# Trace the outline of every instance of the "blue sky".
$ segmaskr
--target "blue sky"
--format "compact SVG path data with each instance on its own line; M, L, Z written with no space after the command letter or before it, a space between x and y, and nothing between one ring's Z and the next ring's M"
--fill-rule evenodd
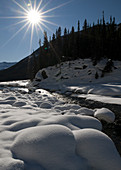
M0 62L5 61L19 61L30 54L39 47L39 38L43 39L43 36L42 31L40 31L38 27L38 33L37 35L35 30L33 36L31 47L30 46L31 34L31 30L30 28L24 37L27 27L23 28L17 35L17 31L19 31L23 26L26 22L19 24L15 24L23 20L19 18L6 18L8 17L12 17L20 16L22 15L18 13L18 9L20 11L24 11L12 0L0 0ZM45 18L50 22L54 23L57 25L53 25L45 23L49 30L46 27L42 26L42 29L47 31L48 35L48 37L53 35L51 34L55 32L59 25L60 26L62 27L62 32L65 27L70 30L73 25L77 30L77 23L79 19L82 27L85 17L91 25L93 22L97 23L97 19L102 17L102 12L104 9L105 13L105 20L108 21L111 15L115 17L117 23L121 23L121 9L120 11L121 4L121 0L71 0L70 2L63 6L52 11L47 13L48 16L54 16ZM49 2L47 6L45 7L43 11L47 11L47 10L58 6L69 1L70 0L43 0L43 2L40 7L42 7ZM25 8L25 4L24 2L29 5L29 0L16 0L16 2L17 2ZM36 0L38 5L39 1L41 0ZM31 0L33 4L35 0Z

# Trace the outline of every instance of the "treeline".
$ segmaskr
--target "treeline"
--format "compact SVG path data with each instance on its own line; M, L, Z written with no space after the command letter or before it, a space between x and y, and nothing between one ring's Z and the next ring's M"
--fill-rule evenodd
M95 64L102 58L105 57L116 60L121 60L121 24L116 24L115 19L115 17L110 16L110 18L108 22L105 21L104 11L101 19L98 19L96 24L93 23L93 25L88 24L88 23L87 19L85 19L82 30L80 30L80 21L78 21L77 29L76 33L74 26L70 31L65 28L64 31L63 36L62 33L61 26L57 29L55 35L53 32L53 36L48 38L47 33L48 32L44 31L44 41L42 46L41 44L41 40L39 40L39 46L40 44L38 59L35 59L39 61L36 61L39 67L36 67L36 71L35 72L41 68L42 58L46 58L46 65L52 65L68 60L74 60L80 58L84 59L87 58L91 58Z

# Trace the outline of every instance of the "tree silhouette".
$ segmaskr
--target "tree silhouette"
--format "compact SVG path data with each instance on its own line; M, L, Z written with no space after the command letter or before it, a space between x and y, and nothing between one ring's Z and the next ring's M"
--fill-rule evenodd
M80 30L80 21L78 19L78 33Z

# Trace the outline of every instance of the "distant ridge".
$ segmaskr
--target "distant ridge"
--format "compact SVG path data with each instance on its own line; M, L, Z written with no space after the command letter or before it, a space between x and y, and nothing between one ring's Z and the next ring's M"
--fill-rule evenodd
M28 57L24 59L12 66L4 70L0 70L0 81L10 81L17 80L21 80L29 78L28 74L27 73L27 69Z
M16 64L18 62L0 62L0 70L3 70L8 68Z

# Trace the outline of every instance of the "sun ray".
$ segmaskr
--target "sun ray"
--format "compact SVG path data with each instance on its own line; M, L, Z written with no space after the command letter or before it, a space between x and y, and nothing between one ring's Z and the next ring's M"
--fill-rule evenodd
M36 9L37 9L37 12L39 10L41 5L43 1L44 0L40 0L40 1Z
M25 16L26 14L26 12L25 11L17 10L19 9L16 10L15 8L14 12L18 14L21 14Z
M24 16L12 16L0 17L0 19L22 19L27 17L23 15Z
M40 20L47 23L58 27L59 25L52 22L44 19L43 18ZM42 23L42 22L41 21L41 23Z
M31 24L29 23L25 32L22 38L22 40L24 40L26 36L26 35L29 30L31 26Z
M47 25L42 22L41 24L46 28L52 33L53 33L53 30L48 27Z
M15 26L26 22L28 20L24 19L26 20L22 20L18 22L17 22L6 27L5 26L6 29L11 28Z
M52 11L66 5L72 1L73 0L71 0L67 2L57 6L46 11L40 13L42 14L42 15Z
M34 25L32 25L31 29L31 33L30 46L30 52L32 48L32 46L33 35L34 29Z
M39 36L38 27L36 24L35 28L38 40L39 40Z
M34 5L33 9L36 10L37 10L36 5L36 0L34 1Z
M42 18L49 18L60 17L60 15L42 15Z
M14 33L12 37L9 39L8 40L8 41L4 43L1 47L2 48L5 46L17 35L29 24L27 23L23 25L18 31Z
M37 25L40 29L43 34L44 31L39 23L38 25L37 23Z
M15 1L17 0L12 0L14 3L27 13L28 11L21 5L17 2Z
M30 22L27 26L27 28L24 34L19 42L19 45L17 46L20 46L25 38L27 33L31 26Z
M48 5L52 0L48 1L42 8L40 8L39 12L41 12L42 14L42 12Z

